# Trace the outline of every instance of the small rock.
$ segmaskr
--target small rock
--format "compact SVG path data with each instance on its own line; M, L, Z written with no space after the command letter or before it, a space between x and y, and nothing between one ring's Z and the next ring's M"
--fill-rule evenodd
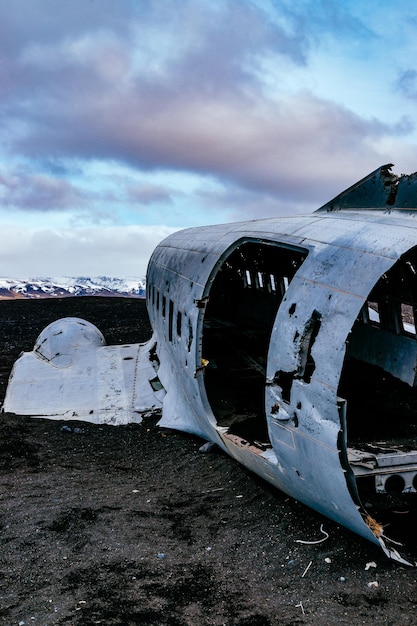
M367 584L368 588L373 589L380 587L378 581L372 581L368 583Z
M65 425L61 428L61 432L72 432L71 426L70 428L68 425Z
M376 569L377 565L373 560L372 562L368 562L365 567L365 571L368 571L371 567Z
M164 560L166 558L166 554L161 552L162 553L158 553L157 558L161 560Z

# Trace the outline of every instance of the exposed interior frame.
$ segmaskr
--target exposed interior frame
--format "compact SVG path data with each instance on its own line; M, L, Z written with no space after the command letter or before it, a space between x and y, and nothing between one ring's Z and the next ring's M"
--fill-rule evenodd
M377 519L382 528L388 526L389 537L414 544L414 530L417 518L417 350L415 317L417 313L417 248L412 248L396 262L390 270L381 276L369 295L350 333L338 391L341 403L346 406L346 427L345 440L348 463L355 477L357 492L362 503L372 516Z
M278 308L293 277L307 255L306 251L263 240L247 239L239 242L223 262L214 278L204 316L203 330L202 353L208 364L205 370L205 388L212 411L219 426L227 427L229 435L237 435L263 450L270 445L265 416L265 385L267 356L271 332Z

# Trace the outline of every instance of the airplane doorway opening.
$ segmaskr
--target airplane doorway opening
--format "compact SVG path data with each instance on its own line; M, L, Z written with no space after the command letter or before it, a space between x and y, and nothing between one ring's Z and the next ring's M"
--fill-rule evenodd
M382 275L369 295L353 327L347 343L347 350L338 391L338 396L344 399L346 410L345 436L348 461L356 480L356 485L361 502L367 505L383 526L389 526L389 534L391 538L415 543L415 527L417 520L417 352L416 330L417 296L417 247L405 254L387 273ZM409 526L410 532L408 537L404 527Z
M270 446L265 413L265 373L270 336L278 308L294 275L306 256L306 252L279 245L275 242L247 240L240 242L223 262L214 279L205 313L203 328L202 355L208 362L205 372L205 386L208 400L218 425L228 428L228 432L262 448Z

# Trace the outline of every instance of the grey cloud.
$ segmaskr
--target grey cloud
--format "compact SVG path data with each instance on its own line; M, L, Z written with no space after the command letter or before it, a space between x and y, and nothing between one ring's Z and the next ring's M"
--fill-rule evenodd
M332 103L320 100L307 93L290 99L259 101L255 98L230 96L217 99L198 96L168 94L157 102L151 97L148 101L133 93L120 102L115 102L114 110L102 110L100 104L92 117L84 120L84 126L89 129L82 138L77 138L78 144L69 146L68 151L78 150L88 158L92 144L103 156L118 156L140 168L153 170L160 168L189 170L202 174L210 174L223 181L241 185L249 189L302 197L306 193L319 193L322 181L336 175L339 180L345 175L347 180L355 166L358 172L378 166L382 157L373 143L377 137L391 132L390 128L373 120L367 121Z
M74 163L67 159L66 160L47 157L36 162L36 159L33 165L36 170L46 174L64 178L73 175L79 175L82 173L82 169L78 164Z
M45 175L35 175L17 171L11 174L0 175L0 196L3 206L12 206L24 210L50 211L60 209L70 209L85 202L85 198L84 194L68 181L55 178Z
M9 115L15 110L28 116L34 123L43 121L36 104L45 104L41 98L46 92L49 109L71 100L85 107L82 92L88 99L110 87L118 91L125 78L140 84L143 91L158 85L158 80L180 91L192 91L206 88L218 91L219 87L241 90L244 80L255 80L255 73L249 69L262 52L278 53L296 62L304 57L304 37L277 24L251 2L228 1L217 5L208 0L158 1L137 3L108 0L93 3L82 0L57 5L53 0L39 0L35 5L16 0L10 12L0 9L0 35L4 34L3 44L0 36L0 71L3 75L3 92L9 102ZM28 108L22 107L22 102L28 103ZM15 35L11 38L6 35L11 32Z
M176 229L164 226L152 227L140 226L61 229L42 229L30 231L4 226L2 234L3 243L0 252L0 265L3 275L18 277L62 275L67 276L85 275L94 276L105 275L112 276L145 276L149 256L157 244Z
M3 1L0 5L0 50L6 51L11 55L17 55L26 43L32 41L40 41L46 43L55 42L67 37L73 37L98 28L118 31L121 35L125 35L131 28L131 22L138 14L138 3L133 0L125 0L122 6L119 0L73 0L69 2L56 2L56 0L38 0L32 3L25 0L13 0L13 2ZM145 0L141 0L140 5L144 7L150 3Z
M198 198L199 205L209 211L221 209L224 214L225 221L238 221L254 219L260 216L264 218L293 215L298 214L306 214L318 208L325 202L315 202L308 198L297 202L292 199L283 199L273 195L261 192L253 192L236 187L232 187L221 191L200 191ZM323 199L326 195L323 191Z
M402 72L396 82L396 85L403 94L412 99L417 99L417 70L413 69L407 69Z
M171 193L166 188L162 186L142 183L142 184L130 187L127 190L127 195L131 200L140 204L141 205L151 205L157 203L171 204L173 202Z
M282 72L290 72L294 64L305 62L309 47L322 32L332 33L335 27L346 36L354 36L363 26L348 15L338 2L275 2L275 11L265 12L251 2L231 1L217 4L208 1L120 2L113 0L87 3L83 0L58 5L51 0L38 0L50 13L42 16L32 14L33 30L21 24L14 9L8 19L16 27L21 46L11 61L15 75L10 96L6 96L1 126L20 128L14 137L8 135L10 151L21 151L34 159L77 157L85 159L116 159L144 170L186 170L215 177L222 182L301 201L307 197L319 198L324 180L337 186L392 159L378 147L377 137L389 136L393 129L374 120L364 120L340 106L319 99L306 92L289 99L267 97L257 69L261 53L279 57ZM46 206L51 206L55 190L43 189ZM67 197L61 180L62 200ZM36 200L28 194L29 205ZM14 45L7 41L2 48ZM149 43L156 37L157 45Z
M307 93L290 99L272 100L221 94L209 98L204 95L160 91L159 99L152 93L128 90L123 97L108 95L104 103L100 97L75 112L70 105L49 113L49 128L40 134L34 127L31 135L21 143L26 154L53 151L85 158L116 158L145 170L173 169L213 175L221 180L236 183L253 190L302 195L308 182L310 190L319 189L322 180L337 171L339 178L351 170L353 159L358 170L362 167L367 171L367 163L378 166L380 161L390 157L379 154L375 141L377 137L392 134L392 128L372 120L363 120L342 107L318 99Z

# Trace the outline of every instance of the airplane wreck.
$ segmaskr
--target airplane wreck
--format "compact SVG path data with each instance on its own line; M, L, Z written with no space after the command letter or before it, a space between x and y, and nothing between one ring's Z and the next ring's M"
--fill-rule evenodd
M181 430L217 444L221 449L284 492L381 547L387 556L406 565L417 565L415 534L417 494L417 174L395 176L390 164L381 167L311 214L180 230L167 238L154 251L147 270L147 307L154 334L146 344L107 346L101 332L89 322L72 317L55 321L42 331L32 352L23 353L14 364L2 411L24 415L115 424L141 421L143 413L161 409L160 426Z

